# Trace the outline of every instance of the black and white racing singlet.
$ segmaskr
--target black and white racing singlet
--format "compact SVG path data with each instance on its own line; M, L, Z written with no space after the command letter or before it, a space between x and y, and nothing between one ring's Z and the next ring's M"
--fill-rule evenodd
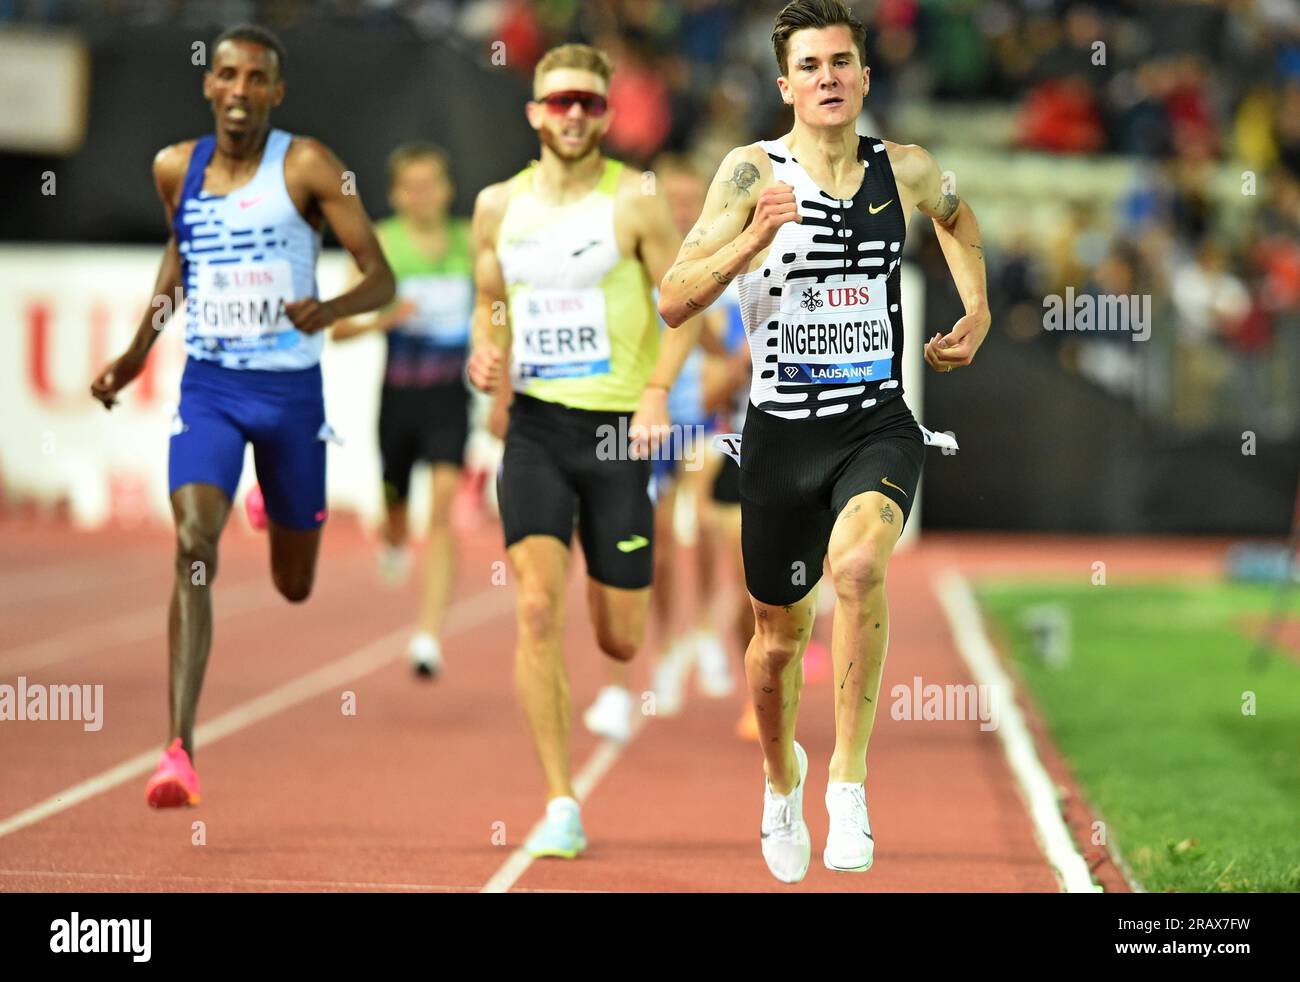
M851 200L834 198L817 186L781 140L760 142L771 161L775 181L792 185L801 222L782 225L762 267L737 277L741 312L750 347L753 367L750 401L758 409L786 419L824 417L861 411L902 395L903 336L899 265L907 227L885 145L880 139L860 136L858 154L864 169L863 184Z

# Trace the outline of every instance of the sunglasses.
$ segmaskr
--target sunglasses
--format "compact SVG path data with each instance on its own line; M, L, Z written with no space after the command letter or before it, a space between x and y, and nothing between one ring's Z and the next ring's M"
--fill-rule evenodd
M580 105L584 114L594 118L603 116L607 110L608 104L606 97L595 93L579 90L567 90L549 94L538 101L545 105L550 115L565 115L575 104Z

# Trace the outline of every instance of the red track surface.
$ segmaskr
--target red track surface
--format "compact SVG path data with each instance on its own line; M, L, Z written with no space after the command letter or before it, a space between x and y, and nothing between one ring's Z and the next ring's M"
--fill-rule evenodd
M201 808L154 812L144 802L145 773L0 838L0 891L195 890L481 890L543 812L542 781L512 689L513 589L492 585L492 562L505 558L495 526L468 537L446 636L447 675L433 686L408 675L402 653L414 590L386 591L376 583L370 542L354 525L335 519L327 530L315 594L304 607L281 602L269 583L264 541L231 522L215 587L216 640L200 711L201 724L362 649L386 662L199 747L196 763L204 785ZM713 703L694 696L681 717L648 720L583 806L591 847L579 862L536 861L513 886L517 890L1053 891L1056 887L994 734L971 722L896 722L882 705L871 750L868 796L878 849L875 869L862 876L830 874L819 863L827 823L822 800L832 739L832 682L806 687L798 732L812 760L804 808L814 842L813 864L803 884L785 888L768 875L757 846L763 772L757 747L731 735L742 697ZM104 684L104 727L88 733L79 722L0 721L0 822L144 752L156 758L166 735L165 616L172 540L162 531L77 534L57 525L10 520L0 523L0 682ZM941 565L1001 573L1063 569L1086 579L1093 561L1107 561L1110 578L1141 571L1208 569L1212 548L1158 542L1135 546L1110 540L1008 538L932 538L891 565L892 643L883 690L921 675L926 683L968 682L930 581ZM603 666L585 619L580 568L570 578L568 652L575 711L588 704L603 679ZM578 724L573 743L575 773L598 745ZM341 712L344 691L356 696L356 716ZM195 821L203 821L206 845L191 844Z

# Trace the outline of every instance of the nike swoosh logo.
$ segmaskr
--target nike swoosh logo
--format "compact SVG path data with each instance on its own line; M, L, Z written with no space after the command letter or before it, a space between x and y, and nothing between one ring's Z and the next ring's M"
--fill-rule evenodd
M875 215L881 211L894 201L891 199L878 207L873 205L869 204L868 209L870 214Z
M572 257L579 257L584 252L600 244L600 240L595 240L583 246L572 253Z
M618 542L617 547L621 552L628 553L641 549L649 544L649 540L645 537L641 535L634 535L629 538Z
M264 200L265 195L250 199L241 199L239 202L241 209L246 209L255 205Z
M887 477L882 477L881 483L898 491L908 497L910 497L906 491L890 481Z

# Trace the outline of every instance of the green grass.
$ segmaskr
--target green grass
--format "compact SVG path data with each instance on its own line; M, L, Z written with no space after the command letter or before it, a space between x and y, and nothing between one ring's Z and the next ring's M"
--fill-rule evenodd
M1251 667L1252 640L1238 628L1242 616L1267 615L1273 602L1273 587L1226 584L1063 585L1058 583L986 582L976 588L995 633L1043 712L1055 740L1136 877L1148 891L1300 891L1300 665L1285 657L1274 657L1263 672ZM1026 609L1045 602L1065 605L1072 620L1072 656L1062 668L1049 667L1040 657L1021 619ZM1254 716L1243 712L1246 691L1255 693Z

